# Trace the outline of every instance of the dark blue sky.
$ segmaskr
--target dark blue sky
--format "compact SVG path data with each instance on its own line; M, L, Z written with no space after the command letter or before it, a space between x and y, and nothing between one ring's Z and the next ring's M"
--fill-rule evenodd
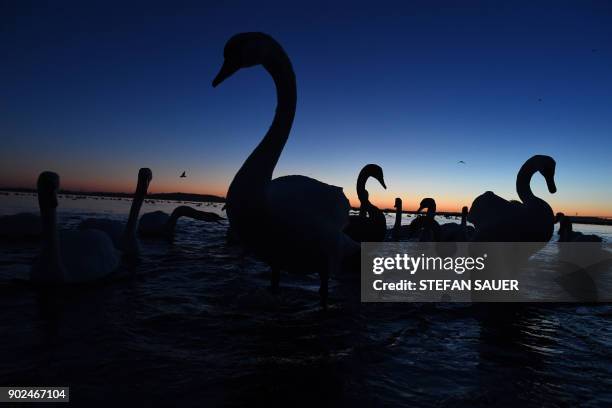
M357 172L365 163L376 162L384 167L388 190L370 184L373 201L390 207L394 196L401 196L409 209L416 206L423 196L434 196L445 210L459 208L487 189L513 199L516 171L532 154L549 154L557 160L557 195L549 195L541 178L534 179L534 190L560 211L612 215L612 163L612 3L608 2L449 2L351 2L331 4L324 2L169 2L165 4L109 2L56 2L62 5L44 6L15 1L0 5L0 136L0 185L31 185L40 170L58 170L67 188L131 190L138 167L150 166L155 174L151 190L224 193L231 178L268 127L274 111L275 95L272 81L262 68L243 70L215 90L210 84L222 61L223 45L233 33L263 30L278 39L293 61L298 83L298 110L294 127L275 174L305 174L342 187L352 199ZM191 174L186 180L177 177L184 169Z

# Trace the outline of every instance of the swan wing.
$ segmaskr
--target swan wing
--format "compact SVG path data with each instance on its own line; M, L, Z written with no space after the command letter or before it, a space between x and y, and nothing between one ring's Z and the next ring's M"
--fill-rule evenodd
M343 192L342 188L324 183L308 177L295 175L281 177L273 180L269 183L266 193L268 215L275 225L280 226L282 230L295 235L290 239L297 239L304 242L317 243L323 247L335 248L342 241L346 238L342 232L348 224L350 207L349 202Z
M170 217L167 213L158 210L158 211L151 212L143 214L140 218L138 228L138 232L145 235L158 233L164 229L166 223Z
M118 248L120 247L121 243L122 234L126 225L122 222L118 221L104 218L87 218L82 221L80 225L80 230L98 230L103 232L107 234L111 239L114 245Z
M69 230L60 232L60 249L62 261L64 265L66 273L66 282L71 283L80 283L96 281L110 275L119 267L120 259L118 252L115 248L111 239L106 233L95 229L86 229L79 231L71 231Z
M498 196L491 191L487 191L476 198L471 205L468 217L468 221L475 225L476 229L486 229L498 224L516 205Z

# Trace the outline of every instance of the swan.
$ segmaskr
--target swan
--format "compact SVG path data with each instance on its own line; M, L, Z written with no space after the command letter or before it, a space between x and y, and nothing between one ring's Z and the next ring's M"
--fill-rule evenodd
M410 225L402 225L401 223L403 211L402 208L402 200L398 196L395 200L394 207L396 209L395 218L395 222L393 227L391 231L391 239L394 241L406 240L411 238L414 232Z
M348 223L350 206L342 188L326 184L311 178L298 175L284 176L272 180L272 174L288 138L295 115L297 94L295 75L289 58L278 42L266 34L253 32L237 34L228 41L224 49L224 63L211 85L215 87L242 68L262 65L274 80L277 94L277 108L271 125L263 139L246 160L233 179L227 193L226 209L232 232L240 243L269 264L272 270L271 287L277 291L281 269L303 272L318 268L320 277L320 300L323 307L327 305L329 275L340 270L343 258L356 254L360 247L343 232Z
M60 181L59 176L52 172L44 172L39 175L37 186L42 225L42 246L40 255L31 268L30 279L33 283L42 284L82 283L96 281L109 275L115 271L119 265L119 256L109 236L99 230L82 230L58 231L56 211L58 203L57 197Z
M115 220L100 218L89 218L82 221L80 225L80 229L94 229L102 231L109 235L117 249L121 250L124 254L132 256L138 255L140 251L139 244L136 235L136 228L138 220L138 216L147 192L149 184L152 179L152 171L147 168L140 168L138 175L138 181L136 190L133 198L127 223Z
M536 172L540 172L545 179L550 193L556 193L556 188L554 179L556 163L552 157L543 155L535 155L525 162L518 173L516 183L516 189L521 202L515 201L508 201L488 191L476 198L473 202L468 215L468 219L475 227L474 241L491 242L547 242L551 239L554 228L554 214L551 207L543 200L535 196L531 190L530 185L531 178Z
M188 206L183 205L175 208L170 215L162 211L156 211L143 214L140 219L138 226L138 232L141 236L150 237L159 237L172 238L177 222L180 217L187 217L202 221L219 223L225 219L214 213L201 211Z
M573 231L573 228L571 218L564 215L565 214L560 212L556 214L555 223L559 223L560 225L558 233L559 237L558 242L602 242L602 238L600 236L592 234L587 235L580 232Z
M418 233L418 240L421 242L436 242L440 241L440 236L441 232L439 223L435 220L436 210L436 204L434 198L424 198L420 203L420 205L416 213L420 213L423 209L427 209L427 212L425 216L419 216L412 221L409 226L410 236L412 237Z
M382 168L375 164L368 164L361 169L357 181L357 193L360 203L360 212L358 216L349 216L349 224L344 231L350 238L357 242L383 242L386 235L386 219L384 213L369 201L369 194L365 187L369 177L373 177L386 189Z
M463 205L462 209L461 220L461 224L453 223L446 223L440 225L440 240L446 242L462 242L469 241L473 235L475 230L473 226L468 226L467 223L468 207Z
M35 240L40 238L42 228L41 219L39 215L31 213L19 213L0 217L0 239L12 241L13 240Z

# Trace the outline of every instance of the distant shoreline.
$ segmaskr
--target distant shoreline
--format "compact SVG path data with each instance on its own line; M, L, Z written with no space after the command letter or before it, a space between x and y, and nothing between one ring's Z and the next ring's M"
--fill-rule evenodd
M175 193L161 193L147 194L147 199L165 200L189 202L206 202L225 203L225 198L216 195L173 192ZM82 196L122 198L131 198L133 194L129 193L97 192L88 192L65 190L60 190L59 195L69 195L78 197ZM573 223L579 224L602 225L612 225L612 219L592 216L571 216ZM27 188L0 188L0 193L21 193L36 194L36 190ZM438 216L458 217L462 214L458 212L437 212ZM388 213L395 213L396 209L384 209L383 212ZM403 211L404 214L416 214L416 211ZM352 210L357 211L360 209L351 207Z
M225 203L225 198L223 197L206 194L184 193L177 192L173 193L157 193L147 194L146 199L166 200L177 201L206 202ZM133 193L94 192L89 192L65 190L60 190L59 195L67 195L79 197L88 197L86 196L97 197L126 198L131 198ZM21 193L36 194L36 190L27 188L0 188L0 192L11 193Z

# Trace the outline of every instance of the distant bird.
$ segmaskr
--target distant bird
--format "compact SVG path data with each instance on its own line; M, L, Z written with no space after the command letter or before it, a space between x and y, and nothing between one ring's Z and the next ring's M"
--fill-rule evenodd
M466 162L462 160L461 160L457 162L459 163L457 164L466 164Z
M64 230L58 231L56 209L58 204L57 193L60 183L59 177L56 173L44 172L39 175L37 184L38 192L38 198L42 222L42 246L40 255L34 262L31 269L30 278L33 283L44 284L82 283L99 280L113 273L119 267L119 256L109 236L100 230Z
M580 232L573 231L572 221L571 221L570 217L565 216L563 212L558 212L555 218L555 222L560 224L558 233L559 237L558 242L602 242L602 238L600 236L592 234L587 235Z
M290 133L295 114L297 97L295 74L288 56L279 44L267 34L253 32L234 35L227 43L224 50L224 64L211 85L217 86L240 69L261 64L273 78L277 93L277 106L272 123L264 138L246 160L231 182L227 194L227 213L231 228L240 243L272 267L272 289L278 289L281 268L309 273L318 269L320 278L320 297L323 308L327 305L329 276L340 271L343 259L358 252L359 246L343 232L348 223L350 206L348 200L340 187L329 185L305 176L285 176L272 180L272 175Z
M140 168L138 175L138 180L136 190L132 200L129 216L127 222L120 221L102 218L89 218L82 221L80 225L80 229L95 229L100 230L109 235L117 249L121 250L124 254L132 256L138 256L140 249L136 235L136 229L138 221L138 217L150 183L152 179L152 173L150 169L146 168Z
M540 172L545 179L550 193L556 193L555 178L556 161L551 156L536 155L527 160L523 165L518 173L516 181L516 189L521 202L515 201L508 201L488 191L476 198L473 202L467 218L476 228L474 240L488 242L547 242L551 239L554 228L554 214L548 203L534 195L530 187L531 178L536 172Z
M344 231L350 238L357 242L383 242L386 235L386 221L384 213L369 201L369 194L365 187L367 180L371 177L375 178L386 190L382 168L375 164L368 164L361 169L357 181L357 193L360 203L360 212L358 216L350 216L348 225Z
M40 215L29 213L17 213L19 214L8 215L0 217L0 240L14 241L15 240L36 240L40 238L42 227Z
M139 234L144 237L151 237L172 238L174 233L177 222L180 217L186 217L202 221L220 223L223 218L212 212L208 212L200 211L188 206L179 206L174 209L171 215L161 211L150 212L142 215L139 222L138 229Z
M186 173L184 170L180 176L180 178L186 178L187 176L186 177Z

